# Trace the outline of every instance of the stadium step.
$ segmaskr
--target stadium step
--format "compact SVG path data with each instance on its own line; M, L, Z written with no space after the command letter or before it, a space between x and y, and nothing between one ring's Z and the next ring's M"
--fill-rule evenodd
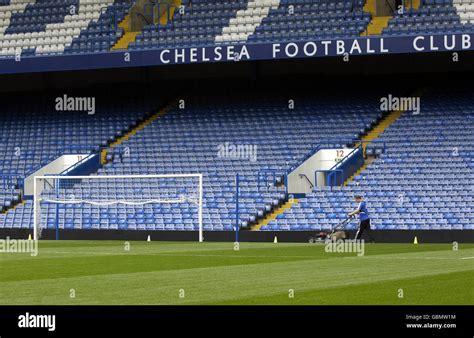
M134 32L130 31L130 18L131 14L127 14L124 19L120 22L118 26L124 30L124 34L123 35L116 43L112 48L112 50L128 49L129 44L133 42L135 42L137 35L141 33L142 32Z
M376 10L376 0L366 0L366 1L363 7L363 11L366 12L370 13L374 16L375 16Z
M375 159L375 157L369 157L367 158L366 158L363 165L358 169L356 173L355 173L344 182L344 186L345 186L357 176L361 174Z
M377 138L392 124L400 117L403 112L401 111L392 111L381 120L378 125L377 125L364 136L360 139L364 142L362 142L363 152L365 155L366 148L369 143L373 140ZM375 158L366 158L364 164L360 167L358 171L345 181L345 186L349 182L353 180L354 177L359 175Z
M132 136L136 134L150 124L160 117L166 114L172 104L168 104L168 105L158 111L153 113L147 117L141 122L140 122L129 130L123 135L114 140L109 146L108 148L102 150L101 155L101 164L107 164L107 155L111 149L120 145L126 141Z
M391 111L386 117L381 120L377 126L376 126L360 139L363 141L371 141L377 138L393 123L400 117L403 112L401 111ZM350 182L357 176L361 174L367 167L367 166L371 164L375 158L373 157L365 158L364 164L356 172L343 183L346 185ZM370 142L363 142L362 144L363 152L365 155L366 147Z
M276 209L275 209L270 213L266 215L266 217L257 224L250 229L253 231L257 231L261 229L261 227L266 225L277 218L278 215L283 214L286 210L291 208L296 204L298 203L298 199L290 199L287 201Z
M388 25L389 20L393 18L392 16L384 16L374 17L373 15L371 22L370 21L367 27L367 30L361 33L361 36L374 35L378 35L382 34L383 29L387 27Z
M138 35L142 33L141 31L130 31L131 23L131 12L123 19L118 26L124 30L124 34L116 43L112 48L112 50L119 50L128 49L129 44L135 42ZM171 2L172 6L170 6L169 15L167 10L163 10L160 16L159 21L160 25L165 25L169 23L172 19L174 15L176 9L180 7L182 3L182 0L173 0Z
M405 8L410 9L408 8L419 9L421 4L421 0L407 0L405 4Z
M378 125L376 126L371 130L364 136L362 137L362 141L371 141L377 138L392 124L402 115L403 111L392 111L380 121ZM365 151L365 147L368 143L364 142L364 153Z
M393 18L393 16L377 16L376 9L376 0L367 0L362 10L371 14L372 18L368 25L366 30L360 34L361 36L378 35L382 34L383 29L387 27L389 20Z
M392 16L377 16L376 7L376 0L367 0L362 10L365 12L371 13L373 19L369 23L366 30L360 34L362 36L381 35L383 31L388 25L389 21L394 17ZM421 4L421 0L410 0L405 3L405 8L408 9L412 8L418 10Z
M0 214L6 214L10 211L12 211L18 207L18 206L26 204L25 203L24 199L19 201L15 203L12 203L12 205L10 207L2 209L2 212L1 210Z
M391 125L403 114L403 111L392 111L387 114L377 125L364 136L360 139L363 141L371 141L377 138ZM410 96L414 97L418 97L422 95L424 91L423 89L418 89ZM363 144L364 154L366 146L369 142L364 142Z
M366 148L369 143L377 138L389 127L403 114L403 111L393 111L387 114L373 129L372 129L364 136L360 139L363 141L362 145L363 149L363 153L365 154ZM365 158L364 164L360 167L358 171L350 177L343 184L346 185L365 170L367 166L371 164L375 158L374 157ZM413 96L420 96L423 94L423 90L418 90L413 93Z
M168 14L166 10L163 13L160 17L160 23L161 25L165 25L172 21L176 8L179 8L182 4L182 0L172 0L171 3L169 17L170 20L168 21Z

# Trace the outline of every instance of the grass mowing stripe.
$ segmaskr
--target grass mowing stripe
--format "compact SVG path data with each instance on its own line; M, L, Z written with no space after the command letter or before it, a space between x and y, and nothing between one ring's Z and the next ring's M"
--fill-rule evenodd
M323 253L321 248L321 254L328 259L299 260L248 264L244 261L237 265L229 265L188 268L176 267L176 269L145 272L123 273L104 275L24 281L6 282L0 284L0 299L6 304L193 304L204 304L229 300L238 303L240 299L269 295L284 292L291 288L302 291L318 288L340 287L350 285L354 286L370 282L388 281L411 277L433 276L439 274L460 271L472 271L473 267L461 260L447 261L421 260L417 259L401 261L396 258L397 254L389 254L394 258L382 262L376 256L358 257L346 259ZM416 258L432 255L452 255L456 257L462 253L450 251L432 251L428 252L421 251L409 254ZM68 299L70 287L77 291L77 299ZM178 292L182 287L186 292L186 298L182 299L178 298ZM398 247L399 257L408 255L402 247ZM373 246L374 253L381 247Z
M75 241L45 241L45 245L43 245L44 241L41 241L39 247L39 258L60 255L68 255L72 257L78 254L91 256L100 255L120 254L129 255L148 253L167 253L190 252L190 253L203 251L224 250L230 253L234 251L234 243L205 243L183 242L128 242L130 250L125 252L125 242L120 241L106 242L107 246L98 246L95 241L92 246L87 248L87 251L83 251L85 244L77 245ZM241 243L241 249L266 249L274 247L274 243ZM30 254L11 254L9 255L0 255L0 262L7 260L19 260L30 259ZM298 243L285 243L278 246L280 250L290 249L309 245Z
M315 289L306 291L294 290L290 299L290 292L282 292L267 296L233 300L215 303L211 305L232 305L239 304L256 305L260 304L277 305L304 305L308 304L329 305L454 305L474 305L474 289L465 289L465 281L472 280L472 271L467 271L419 277L399 279L395 281L383 281L372 283L367 283L351 286L332 287L325 289ZM459 290L459 292L451 292L447 290Z
M179 255L173 254L163 255L146 254L148 255L122 255L100 256L72 257L62 257L46 258L29 261L29 264L24 264L18 265L16 261L11 262L7 262L2 265L3 272L0 276L0 282L49 279L99 275L174 270L192 269L206 267L211 267L258 264L264 262L268 263L273 262L286 262L303 259L298 257L266 256L244 256L239 259L226 255L218 255L203 257L196 255Z
M81 255L85 256L106 255L131 255L153 253L191 253L200 252L223 251L218 254L234 255L234 247L233 243L204 243L182 242L137 242L130 242L130 251L125 251L123 242L118 241L112 242L107 242L105 247L98 246L96 243L86 251L81 250L85 245L78 246L74 240L71 247L69 241L50 242L46 242L47 247L40 246L40 254L38 258L43 258L56 257L60 255L63 257ZM241 243L239 253L246 254L253 250L254 255L289 256L312 256L317 252L321 250L324 246L320 244L284 243L280 243L276 245L272 243ZM447 244L425 244L421 245L403 244L368 244L366 247L366 255L395 253L402 252L442 251L451 250L451 245ZM11 254L9 255L0 255L0 262L7 260L28 260L32 258L27 254ZM474 248L474 245L463 244L461 248Z
M259 245L248 245L249 249L234 251L229 249L229 242L211 246L217 248L227 247L227 250L204 250L207 245L189 243L181 244L182 253L159 253L166 245L158 244L150 247L147 243L131 252L121 251L119 255L116 248L110 248L110 255L74 256L59 256L55 254L45 254L38 257L33 257L27 263L20 264L16 261L10 260L2 261L2 267L4 271L0 276L0 282L19 280L31 280L64 278L85 276L158 271L232 265L242 265L300 260L321 259L328 259L336 257L351 257L355 254L326 254L323 246L290 246L263 248ZM367 245L367 255L371 257L385 253L388 259L395 250L411 251L413 246L407 246L377 245L373 246ZM432 249L437 249L432 253L446 252L446 246L428 246ZM183 251L200 245L200 251ZM412 253L407 259L417 259Z

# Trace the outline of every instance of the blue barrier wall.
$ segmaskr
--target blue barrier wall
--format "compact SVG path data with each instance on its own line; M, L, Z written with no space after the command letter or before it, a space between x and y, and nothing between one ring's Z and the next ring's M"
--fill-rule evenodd
M357 149L352 152L344 159L334 167L330 170L334 170L337 172L328 173L326 181L328 183L325 185L338 186L343 185L345 180L352 176L364 163L363 150L360 145ZM342 170L343 175L338 174L337 170ZM333 175L332 177L329 175Z
M422 35L387 36L375 36L341 39L334 39L307 41L272 43L250 43L246 44L201 46L171 49L130 50L83 54L25 56L0 59L0 74L27 73L45 71L55 71L148 66L182 64L250 61L280 59L327 57L341 57L347 55L369 55L415 53L474 50L473 41L474 33L470 32L462 33Z
M97 172L101 165L100 158L101 158L100 153L96 153L88 156L83 159L79 162L62 172L60 175L67 176L85 176ZM66 183L70 186L70 184L75 184L80 183L81 180L60 180L59 184L59 188L63 188Z
M88 156L79 162L62 172L60 175L71 176L89 175L93 173L97 172L101 165L100 160L100 153L96 153Z

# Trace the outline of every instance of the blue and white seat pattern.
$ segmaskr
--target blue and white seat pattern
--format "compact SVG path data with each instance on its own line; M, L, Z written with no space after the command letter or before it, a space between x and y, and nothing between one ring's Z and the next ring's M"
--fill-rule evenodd
M204 177L204 230L231 230L235 225L236 212L235 205L235 177L238 172L241 176L239 205L240 225L245 226L281 203L285 198L285 188L270 179L259 185L259 172L263 169L274 168L278 178L311 152L315 146L331 138L350 139L378 116L376 101L349 95L343 100L301 97L295 99L298 104L294 110L288 109L288 101L282 100L243 99L234 101L209 99L199 102L198 108L182 110L174 109L145 128L121 145L129 150L130 156L122 156L122 161L116 160L100 169L98 175L171 174L203 173ZM131 215L128 222L122 223L123 206L118 206L110 212L101 212L100 206L87 206L87 215L99 215L99 217L86 216L88 226L105 229L110 228L133 229L148 228L163 229L162 223L152 223L151 219L163 217L169 211L153 206L127 206L127 214ZM255 160L218 156L218 146L227 143L237 145L246 144L258 147ZM31 201L8 212L6 216L5 226L32 227ZM194 214L187 205L170 205L175 229L183 229L183 224L187 224L186 230L199 226ZM75 219L80 219L81 207L72 204L70 210L66 209L61 227L77 226ZM108 191L105 186L92 186L87 181L73 187L84 193ZM113 187L110 196L102 194L104 199L115 199L117 192ZM46 215L53 214L54 207L50 205ZM51 225L56 218L52 216L45 223ZM170 230L170 223L164 223L165 228ZM119 148L116 159L124 148Z
M316 230L329 228L347 217L347 212L355 207L353 200L354 195L363 195L367 201L373 226L377 229L420 229L425 230L474 229L474 101L470 92L452 96L442 92L437 92L423 99L423 108L420 114L405 113L377 139L386 143L386 151L372 163L358 176L344 188L331 189L328 187L317 190L307 196L298 204L267 225L263 230Z

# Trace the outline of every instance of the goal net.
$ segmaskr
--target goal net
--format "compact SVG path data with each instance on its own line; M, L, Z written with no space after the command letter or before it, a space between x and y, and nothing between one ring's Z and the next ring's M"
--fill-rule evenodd
M176 175L143 175L83 176L36 176L34 180L34 240L41 239L44 229L55 229L57 234L60 229L141 230L199 230L199 242L203 241L202 209L203 203L203 183L201 174L178 174Z

